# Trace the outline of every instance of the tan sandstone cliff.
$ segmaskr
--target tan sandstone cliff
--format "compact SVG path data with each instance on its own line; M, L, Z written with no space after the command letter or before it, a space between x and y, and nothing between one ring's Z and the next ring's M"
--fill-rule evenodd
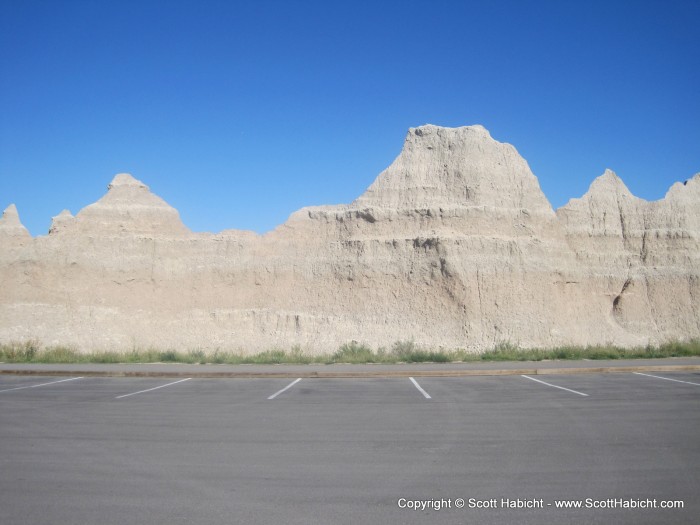
M483 127L443 128L429 125L409 130L402 153L357 200L348 205L303 208L269 234L229 230L216 234L191 233L182 223L177 211L128 174L116 175L103 199L81 210L74 218L67 210L55 217L48 235L31 239L12 205L0 220L0 342L36 338L47 344L69 344L85 350L141 347L261 350L298 344L312 351L331 351L344 342L356 340L377 346L410 339L431 347L485 349L506 341L523 347L613 343L626 346L700 337L700 174L683 184L675 184L663 200L650 203L634 197L616 175L609 171L594 181L587 194L554 212L525 161L511 145L496 142Z

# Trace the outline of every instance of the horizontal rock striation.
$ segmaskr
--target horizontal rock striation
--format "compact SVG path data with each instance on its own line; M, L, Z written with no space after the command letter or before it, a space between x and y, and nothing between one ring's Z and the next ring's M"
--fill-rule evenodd
M591 290L612 298L612 313L607 322L620 326L629 337L639 343L654 342L677 338L697 337L700 332L700 174L682 184L675 183L664 198L652 203L633 196L621 180L612 171L608 170L595 180L586 194L581 199L573 199L556 212L567 233L568 241L583 269Z
M38 339L47 344L67 344L86 350L126 349L136 347L260 350L297 345L314 352L330 351L351 339L382 347L407 338L426 346L482 350L504 342L529 347L602 344L629 346L700 337L700 174L683 184L677 182L660 202L647 202L634 196L611 170L595 180L586 194L554 212L525 161L511 145L495 141L483 127L443 128L429 125L409 130L402 153L357 200L348 205L303 208L291 215L287 222L268 234L229 230L216 234L192 233L182 224L177 211L128 174L116 175L104 197L73 216L65 210L55 217L48 235L31 238L11 205L0 220L0 341Z

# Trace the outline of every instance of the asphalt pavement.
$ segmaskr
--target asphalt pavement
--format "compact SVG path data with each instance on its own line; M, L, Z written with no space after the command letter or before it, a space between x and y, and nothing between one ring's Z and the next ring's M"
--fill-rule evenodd
M648 369L640 372L515 374L475 377L390 376L382 377L278 377L218 379L199 377L115 377L0 374L0 524L250 524L407 523L563 524L572 523L687 524L700 522L700 372L694 370L655 372Z

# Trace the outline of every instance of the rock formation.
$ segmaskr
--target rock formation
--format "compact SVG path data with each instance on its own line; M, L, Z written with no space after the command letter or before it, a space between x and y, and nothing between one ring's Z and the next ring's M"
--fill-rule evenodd
M401 155L350 205L310 207L294 212L285 224L264 235L230 229L217 234L192 233L182 224L177 211L128 174L116 175L104 197L73 216L66 210L54 218L49 235L31 238L11 205L0 220L0 342L36 338L47 344L68 344L86 350L146 348L261 350L297 345L315 352L333 351L340 344L354 339L376 347L410 339L425 346L482 350L504 342L527 347L600 344L637 345L700 337L700 175L672 187L664 199L652 203L634 197L611 170L594 181L587 193L554 212L527 164L511 145L496 142L482 126L449 129L429 125L409 130Z
M593 281L598 283L598 289L612 297L612 314L608 321L616 324L631 336L636 333L638 343L676 338L697 337L700 332L700 173L684 184L675 183L663 200L648 202L633 196L621 180L612 171L608 171L593 182L588 192L581 199L573 199L556 212L566 231L569 242L594 289Z
M22 243L30 239L30 235L27 229L21 223L17 209L15 205L12 204L6 208L0 218L0 242L3 242L0 246L4 247L12 243Z

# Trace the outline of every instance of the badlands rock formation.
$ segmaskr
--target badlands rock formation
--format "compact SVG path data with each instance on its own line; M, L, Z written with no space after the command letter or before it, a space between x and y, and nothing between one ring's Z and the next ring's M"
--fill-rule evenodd
M427 346L481 350L506 342L531 347L612 343L627 346L700 337L700 174L683 184L674 184L664 199L652 203L634 197L611 170L595 180L586 194L554 212L525 161L511 145L496 142L482 126L449 129L429 125L409 130L402 153L353 204L305 208L293 214L286 223L266 235L230 230L215 234L192 233L182 224L177 211L128 174L116 175L104 197L73 216L67 210L55 217L48 235L32 238L21 224L14 205L7 208L0 222L0 342L38 339L48 345L65 344L86 350L143 348L261 350L298 344L311 351L334 351L340 343L356 340L378 347L409 339Z

